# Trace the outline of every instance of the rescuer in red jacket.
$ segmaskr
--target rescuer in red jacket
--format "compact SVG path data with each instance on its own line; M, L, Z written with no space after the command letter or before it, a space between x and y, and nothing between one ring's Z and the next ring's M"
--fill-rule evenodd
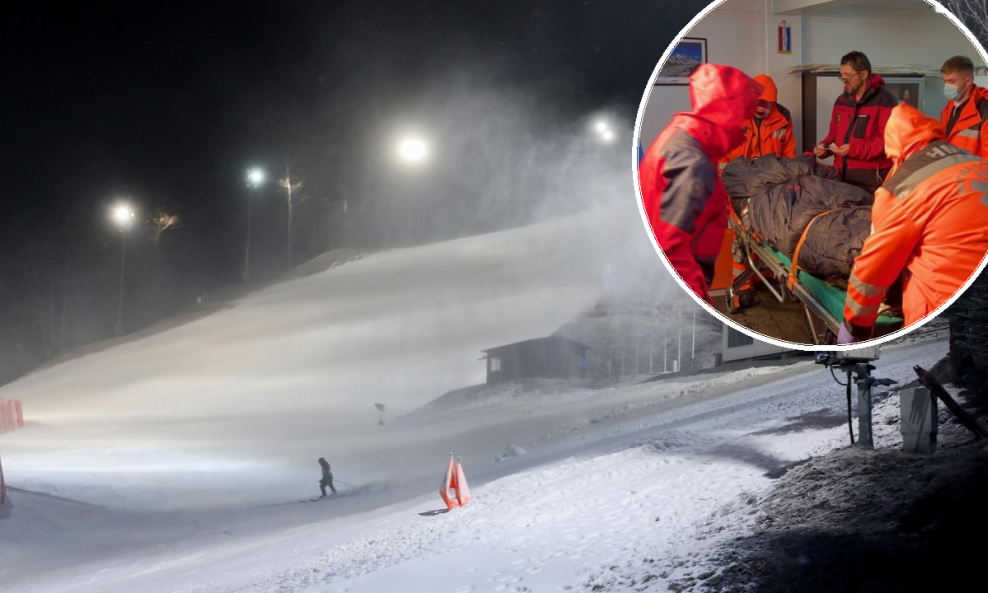
M865 241L861 252L855 259L849 282L838 343L847 344L872 337L874 322L886 293L899 274L903 273L902 302L905 325L912 325L940 307L960 289L978 268L988 250L988 162L945 141L945 133L937 120L927 117L911 106L901 105L893 109L885 133L886 151L895 163L885 183L876 193L872 214L873 232Z
M835 100L828 134L814 149L814 154L819 158L835 157L833 163L838 170L842 181L861 187L872 193L880 186L887 175L892 164L885 151L884 136L885 127L892 110L898 103L898 99L886 89L884 80L872 72L870 60L862 52L852 51L842 57L840 66L841 78L845 85L844 92Z
M711 302L708 288L713 278L715 261L726 231L729 198L718 175L717 162L744 139L743 122L752 116L762 87L746 74L730 66L701 64L690 77L691 112L677 113L645 154L639 169L639 178L643 211L655 239L669 263L686 285L707 302Z

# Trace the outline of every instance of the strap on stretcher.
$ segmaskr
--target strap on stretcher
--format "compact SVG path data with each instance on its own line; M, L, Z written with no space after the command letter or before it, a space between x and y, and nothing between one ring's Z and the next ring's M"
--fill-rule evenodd
M828 210L816 215L807 225L798 241L792 257L791 266L787 280L787 286L791 291L797 280L798 262L798 258L801 248L804 243L809 231L813 224L817 220L822 217L836 211L837 210Z

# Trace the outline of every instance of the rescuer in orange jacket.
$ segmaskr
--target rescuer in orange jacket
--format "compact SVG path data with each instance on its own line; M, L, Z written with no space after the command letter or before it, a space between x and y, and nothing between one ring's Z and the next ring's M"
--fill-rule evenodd
M758 99L754 115L744 122L745 139L738 147L732 150L721 160L725 163L739 157L755 158L768 154L773 154L786 158L794 158L796 149L791 114L785 107L777 103L777 88L771 76L762 74L754 77L755 81L762 85L763 90Z
M791 114L785 107L777 103L777 88L771 76L760 74L753 79L764 87L758 99L754 115L744 122L745 138L741 144L722 159L720 163L725 164L736 158L744 157L753 159L768 154L772 154L786 158L793 158L795 154L795 142ZM734 307L739 308L755 305L754 286L758 276L754 276L736 289ZM742 250L735 248L733 252L732 273L733 278L738 278L750 268Z
M988 250L988 162L945 141L945 133L938 123L907 104L893 108L885 132L885 150L894 163L886 182L877 192L872 210L873 232L865 241L860 255L855 259L849 283L838 344L847 344L870 338L879 307L889 287L903 271L903 310L906 326L917 322L949 300L977 269Z
M711 302L708 288L713 278L715 262L726 230L729 198L719 177L716 163L744 139L743 122L753 114L761 86L741 71L729 66L701 64L690 77L691 112L677 113L645 154L639 169L639 178L643 211L648 221L650 229L669 263L686 285L707 302Z
M963 56L954 56L946 61L941 68L944 85L944 93L948 101L941 114L940 122L946 133L946 141L983 158L988 158L988 90L973 83L974 65L970 58Z

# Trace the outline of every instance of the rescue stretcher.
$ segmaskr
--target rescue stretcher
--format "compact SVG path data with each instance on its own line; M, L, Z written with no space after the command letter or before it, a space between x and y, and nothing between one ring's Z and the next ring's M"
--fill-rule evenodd
M734 279L726 291L726 305L729 313L736 313L739 309L737 296L740 289L755 275L779 303L793 302L802 304L808 328L815 344L835 344L842 320L846 290L828 283L824 279L798 268L794 270L792 261L785 255L762 242L757 233L747 228L732 207L729 225L734 230L735 240L748 269ZM875 321L875 337L901 329L904 319L891 311L881 312ZM761 268L771 271L773 278L768 278ZM798 258L798 249L794 256Z

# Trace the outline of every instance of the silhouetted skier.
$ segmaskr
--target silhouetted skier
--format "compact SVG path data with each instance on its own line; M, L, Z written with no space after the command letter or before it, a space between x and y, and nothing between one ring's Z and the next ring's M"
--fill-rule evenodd
M319 483L321 490L321 497L327 497L326 488L328 487L334 495L337 492L333 484L333 477L330 466L324 457L320 457L318 461L322 469L322 477Z

